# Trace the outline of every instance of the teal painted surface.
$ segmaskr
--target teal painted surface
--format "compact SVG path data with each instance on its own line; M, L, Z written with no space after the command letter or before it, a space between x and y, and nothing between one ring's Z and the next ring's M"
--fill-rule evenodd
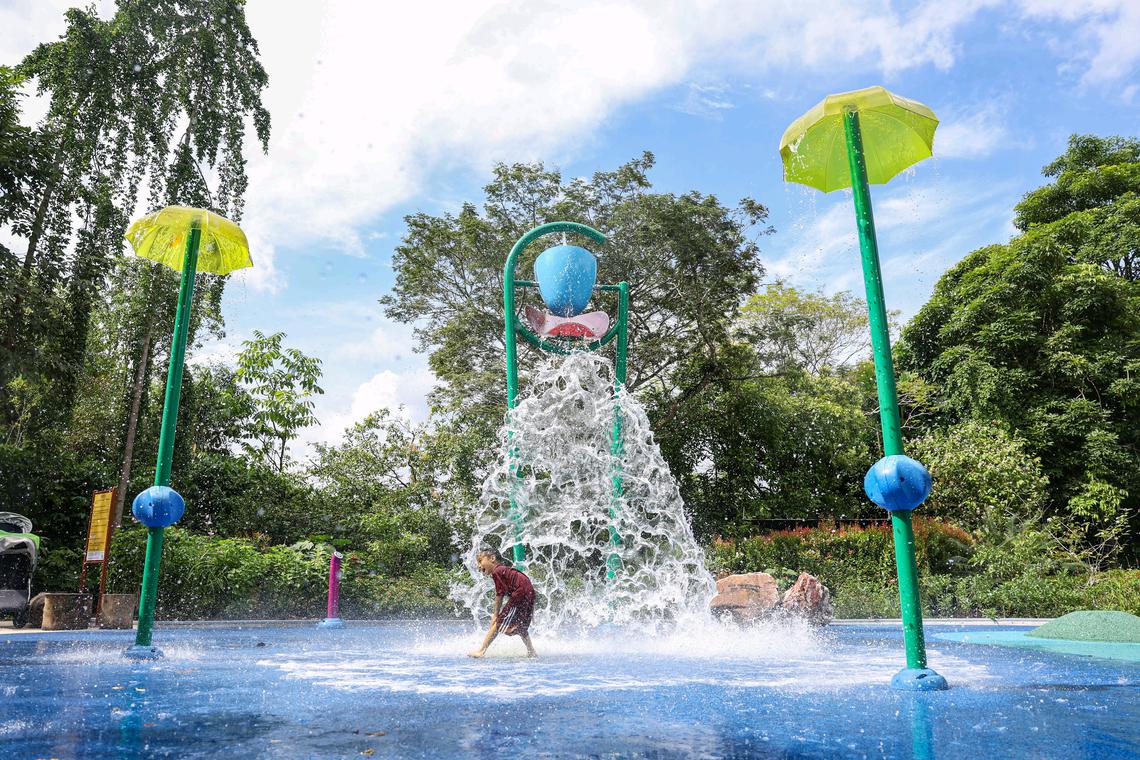
M1025 631L977 631L975 632L937 633L931 635L935 640L962 643L1032 649L1056 653L1140 663L1140 643L1095 642L1049 639L1034 637Z
M1079 641L1110 642L1140 644L1140 617L1124 611L1106 610L1081 610L1072 612L1046 623L1030 632L1029 636L1043 638Z

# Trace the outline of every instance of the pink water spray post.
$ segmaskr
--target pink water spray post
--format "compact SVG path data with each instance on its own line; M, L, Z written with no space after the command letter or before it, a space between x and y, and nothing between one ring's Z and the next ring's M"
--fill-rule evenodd
M344 622L339 615L339 592L342 554L335 552L330 556L330 564L328 588L327 617L318 623L318 628L344 628Z

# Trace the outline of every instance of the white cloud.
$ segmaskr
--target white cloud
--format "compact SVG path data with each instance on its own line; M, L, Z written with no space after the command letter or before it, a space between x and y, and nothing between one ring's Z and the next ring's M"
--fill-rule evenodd
M75 0L8 0L0 5L0 28L5 31L0 37L0 63L11 66L17 63L38 44L55 40L66 30L65 10L74 7L84 7L93 3L100 17L107 18L114 10L115 0L94 0L82 3Z
M232 367L236 365L238 355L241 351L243 338L226 336L220 339L212 339L204 341L200 346L188 351L186 362L192 366L208 366L214 364L220 364Z
M916 66L950 67L958 53L953 34L989 0L952 3L928 2L903 13L878 0L845 0L697 3L662 0L491 0L424 3L315 2L251 0L246 11L271 80L265 99L274 121L270 156L262 156L254 144L249 145L251 181L244 221L257 267L238 276L255 289L279 290L284 280L275 259L282 248L329 242L356 256L364 253L365 225L390 208L415 196L436 168L484 169L494 160L542 157L584 138L618 107L717 68L751 74L781 68L824 70L857 63L889 75ZM23 0L9 11L5 48L12 58L63 28L60 9L72 0ZM728 102L705 91L703 107L718 111Z
M284 283L275 259L282 248L329 242L354 255L364 254L365 226L385 211L416 196L436 168L484 169L491 160L541 157L572 148L618 108L667 87L719 71L753 74L784 70L878 69L886 78L919 65L949 69L959 54L958 31L993 0L926 2L902 12L879 0L843 0L695 3L661 0L497 0L411 3L251 0L246 10L271 80L265 101L275 121L269 157L250 145L250 187L244 221L257 267L237 276L256 289L278 290ZM1032 18L1080 23L1071 55L1087 64L1086 81L1099 83L1128 75L1140 58L1140 4L1131 0L1021 0L1021 13ZM23 0L0 8L0 55L15 61L35 43L56 36L63 29L62 10L74 0ZM1005 139L1004 126L991 115L979 114L946 125L941 137L945 156L984 155ZM689 98L708 115L730 105L720 92L698 87ZM107 16L112 0L100 0L100 11Z
M874 212L883 278L888 285L890 306L910 311L923 301L938 276L965 253L989 242L998 242L1008 229L1008 211L1018 191L1010 184L979 187L971 183L940 180L935 184L917 180L894 187L874 188ZM770 277L785 279L797 286L832 293L841 290L863 291L859 246L850 192L830 195L815 212L802 213L788 239L796 241L788 250L764 262Z
M733 109L735 105L728 97L728 86L723 84L701 85L690 82L685 99L673 107L678 111L692 115L715 120L722 120L725 111Z
M1063 38L1055 42L1055 46L1086 67L1081 82L1087 85L1100 85L1117 81L1134 73L1140 60L1140 3L1135 0L1021 0L1021 8L1026 16L1039 20L1054 20L1078 24L1077 29L1068 28Z
M435 385L436 379L433 373L425 367L398 372L388 369L378 372L355 389L346 402L322 398L317 411L320 424L304 430L290 447L294 457L303 460L311 454L315 444L331 444L340 440L345 430L374 412L385 409L410 421L421 422L428 418L429 412L426 396Z
M411 326L382 320L381 324L373 329L364 340L346 342L337 350L340 356L355 359L362 359L385 362L401 360L413 353L414 337Z
M1011 143L1009 130L1004 121L1004 109L992 103L975 108L969 115L953 114L939 125L935 137L934 154L942 158L982 158Z
M391 370L383 370L358 387L352 398L349 414L352 423L360 421L368 415L381 409L387 409L394 413L401 411L409 419L422 421L428 417L428 411L425 396L436 381L430 370L422 369L406 373L398 373Z
M265 281L251 280L252 286L273 286L272 251L317 240L333 242L350 254L362 252L363 226L393 206L414 197L435 167L484 169L494 160L542 157L583 139L618 107L685 80L693 70L723 67L755 73L779 66L822 69L857 61L889 74L918 65L951 66L957 49L952 35L984 2L928 3L904 15L878 2L755 3L748 0L701 4L652 0L517 1L436 3L295 3L283 14L280 0L251 0L247 12L271 80L266 102L275 120L270 157L253 159L246 222L266 246L259 260L270 268ZM727 101L705 94L705 108L722 108Z

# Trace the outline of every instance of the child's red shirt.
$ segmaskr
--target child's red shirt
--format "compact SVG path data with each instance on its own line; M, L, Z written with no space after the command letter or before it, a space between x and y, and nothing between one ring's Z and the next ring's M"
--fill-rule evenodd
M513 601L517 601L527 596L534 597L533 585L528 577L520 571L507 565L498 565L492 573L492 578L497 596L510 595Z

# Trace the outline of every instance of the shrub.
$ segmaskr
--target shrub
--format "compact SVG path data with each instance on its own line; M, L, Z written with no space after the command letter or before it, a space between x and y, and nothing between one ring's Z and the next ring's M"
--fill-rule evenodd
M265 539L237 539L197 535L175 527L166 529L156 612L159 618L275 618L324 617L326 606L330 546L308 542L292 546L268 545ZM391 578L373 570L378 562L367 554L349 552L345 558L341 592L342 612L349 616L369 616L381 614L416 615L438 614L452 610L447 597L447 572L441 568L419 566L407 577ZM147 530L135 526L115 533L108 589L115 593L136 593L140 586Z
M46 592L76 592L79 587L79 580L83 550L64 547L55 549L41 549L38 555L38 560L33 580L33 593ZM93 564L89 569L89 573L95 573L94 577L88 579L88 588L98 587L100 567Z
M1090 583L1088 574L1059 560L1047 535L1030 525L1007 533L994 529L984 542L975 543L966 532L936 520L915 519L916 556L924 611L928 616L1050 617L1081 609L1114 609L1140 614L1140 570L1113 570L1095 575ZM812 573L831 589L836 617L899 617L899 601L891 531L876 527L850 530L798 529L735 541L717 540L707 551L710 567L715 573L770 572L785 590L800 571Z
M796 572L809 572L834 590L852 582L885 585L894 583L896 575L892 532L888 526L835 530L818 528L778 531L748 539L715 541L708 554L710 568L716 573L735 573L786 568ZM937 521L915 519L916 557L920 572L944 572L963 567L972 552L972 539L964 531Z
M1048 481L1043 474L1040 461L1027 452L1025 442L1000 423L970 420L916 439L910 445L912 455L929 469L933 477L933 487L929 497L922 507L923 514L957 521L974 529L978 529L992 512L1022 519L1039 512L1045 503Z

